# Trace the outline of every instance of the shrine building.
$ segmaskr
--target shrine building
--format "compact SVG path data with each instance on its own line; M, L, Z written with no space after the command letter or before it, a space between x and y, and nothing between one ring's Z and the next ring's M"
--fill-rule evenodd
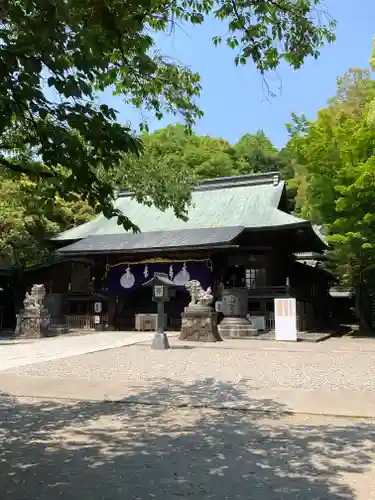
M333 278L320 264L326 244L310 222L288 213L285 184L277 172L215 179L201 182L193 192L187 221L179 220L171 209L161 211L152 206L140 205L129 192L120 192L114 205L141 229L139 233L126 232L117 222L117 218L108 219L101 215L90 221L60 234L52 240L59 258L56 262L25 274L28 283L44 283L48 294L47 300L53 321L67 324L71 328L93 328L96 305L99 301L105 325L110 329L130 330L156 326L143 323L156 315L156 305L151 299L151 290L141 286L157 272L166 273L175 284L182 285L193 279L198 280L204 288L211 286L215 298L227 288L246 290L247 311L257 329L274 329L274 298L296 297L298 326L300 330L316 329L326 325L329 317L329 287ZM174 291L170 301L166 305L167 326L173 330L179 330L182 312L189 300L188 295L182 287Z

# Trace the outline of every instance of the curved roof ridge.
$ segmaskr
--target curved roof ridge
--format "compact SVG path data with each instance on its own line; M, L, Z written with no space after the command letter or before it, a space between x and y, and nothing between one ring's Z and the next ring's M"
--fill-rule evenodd
M206 179L198 182L193 191L194 192L199 191L203 191L226 188L230 188L261 185L272 185L277 186L281 183L284 184L284 182L281 178L280 172L276 171L271 171L273 172L248 174L239 176L235 176L219 177L211 179ZM122 197L133 196L132 192L125 189L119 191L117 196Z

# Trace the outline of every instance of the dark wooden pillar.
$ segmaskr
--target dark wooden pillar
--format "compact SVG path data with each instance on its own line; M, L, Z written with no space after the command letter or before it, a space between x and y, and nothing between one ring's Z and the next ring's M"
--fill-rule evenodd
M114 322L117 304L117 297L113 296L109 296L108 299L108 329L110 330L114 330L115 328Z

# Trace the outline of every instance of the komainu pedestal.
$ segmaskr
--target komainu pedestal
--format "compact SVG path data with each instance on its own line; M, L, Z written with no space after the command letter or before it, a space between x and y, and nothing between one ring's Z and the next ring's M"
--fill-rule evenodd
M185 285L189 292L191 297L191 301L182 314L180 340L202 341L211 342L221 341L222 339L218 333L217 318L217 314L213 312L210 305L213 300L210 287L205 292L198 281L192 280Z
M184 313L182 313L180 340L202 341L211 342L221 341L222 340L218 332L217 319L217 314L212 311L211 307L197 306L186 307Z
M45 289L43 285L33 285L31 292L26 294L24 301L23 300L24 307L17 316L16 335L23 338L36 338L45 337L50 335L50 315L48 311L44 306Z

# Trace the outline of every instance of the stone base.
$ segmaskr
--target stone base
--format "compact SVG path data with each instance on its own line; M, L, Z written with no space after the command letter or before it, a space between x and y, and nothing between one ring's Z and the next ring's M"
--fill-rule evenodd
M253 328L251 324L247 319L240 317L224 317L220 324L218 328L220 335L225 338L242 338L253 337L258 335L258 330Z
M23 338L36 338L47 337L51 335L50 328L50 317L48 313L43 313L40 315L34 315L26 316L21 313L17 319L16 336Z
M199 306L188 306L182 314L181 330L179 339L182 340L197 341L210 342L223 341L218 332L217 319L217 314L212 311L211 307Z
M168 338L166 334L164 333L156 332L153 338L152 345L151 344L152 349L162 350L169 349L170 347Z

